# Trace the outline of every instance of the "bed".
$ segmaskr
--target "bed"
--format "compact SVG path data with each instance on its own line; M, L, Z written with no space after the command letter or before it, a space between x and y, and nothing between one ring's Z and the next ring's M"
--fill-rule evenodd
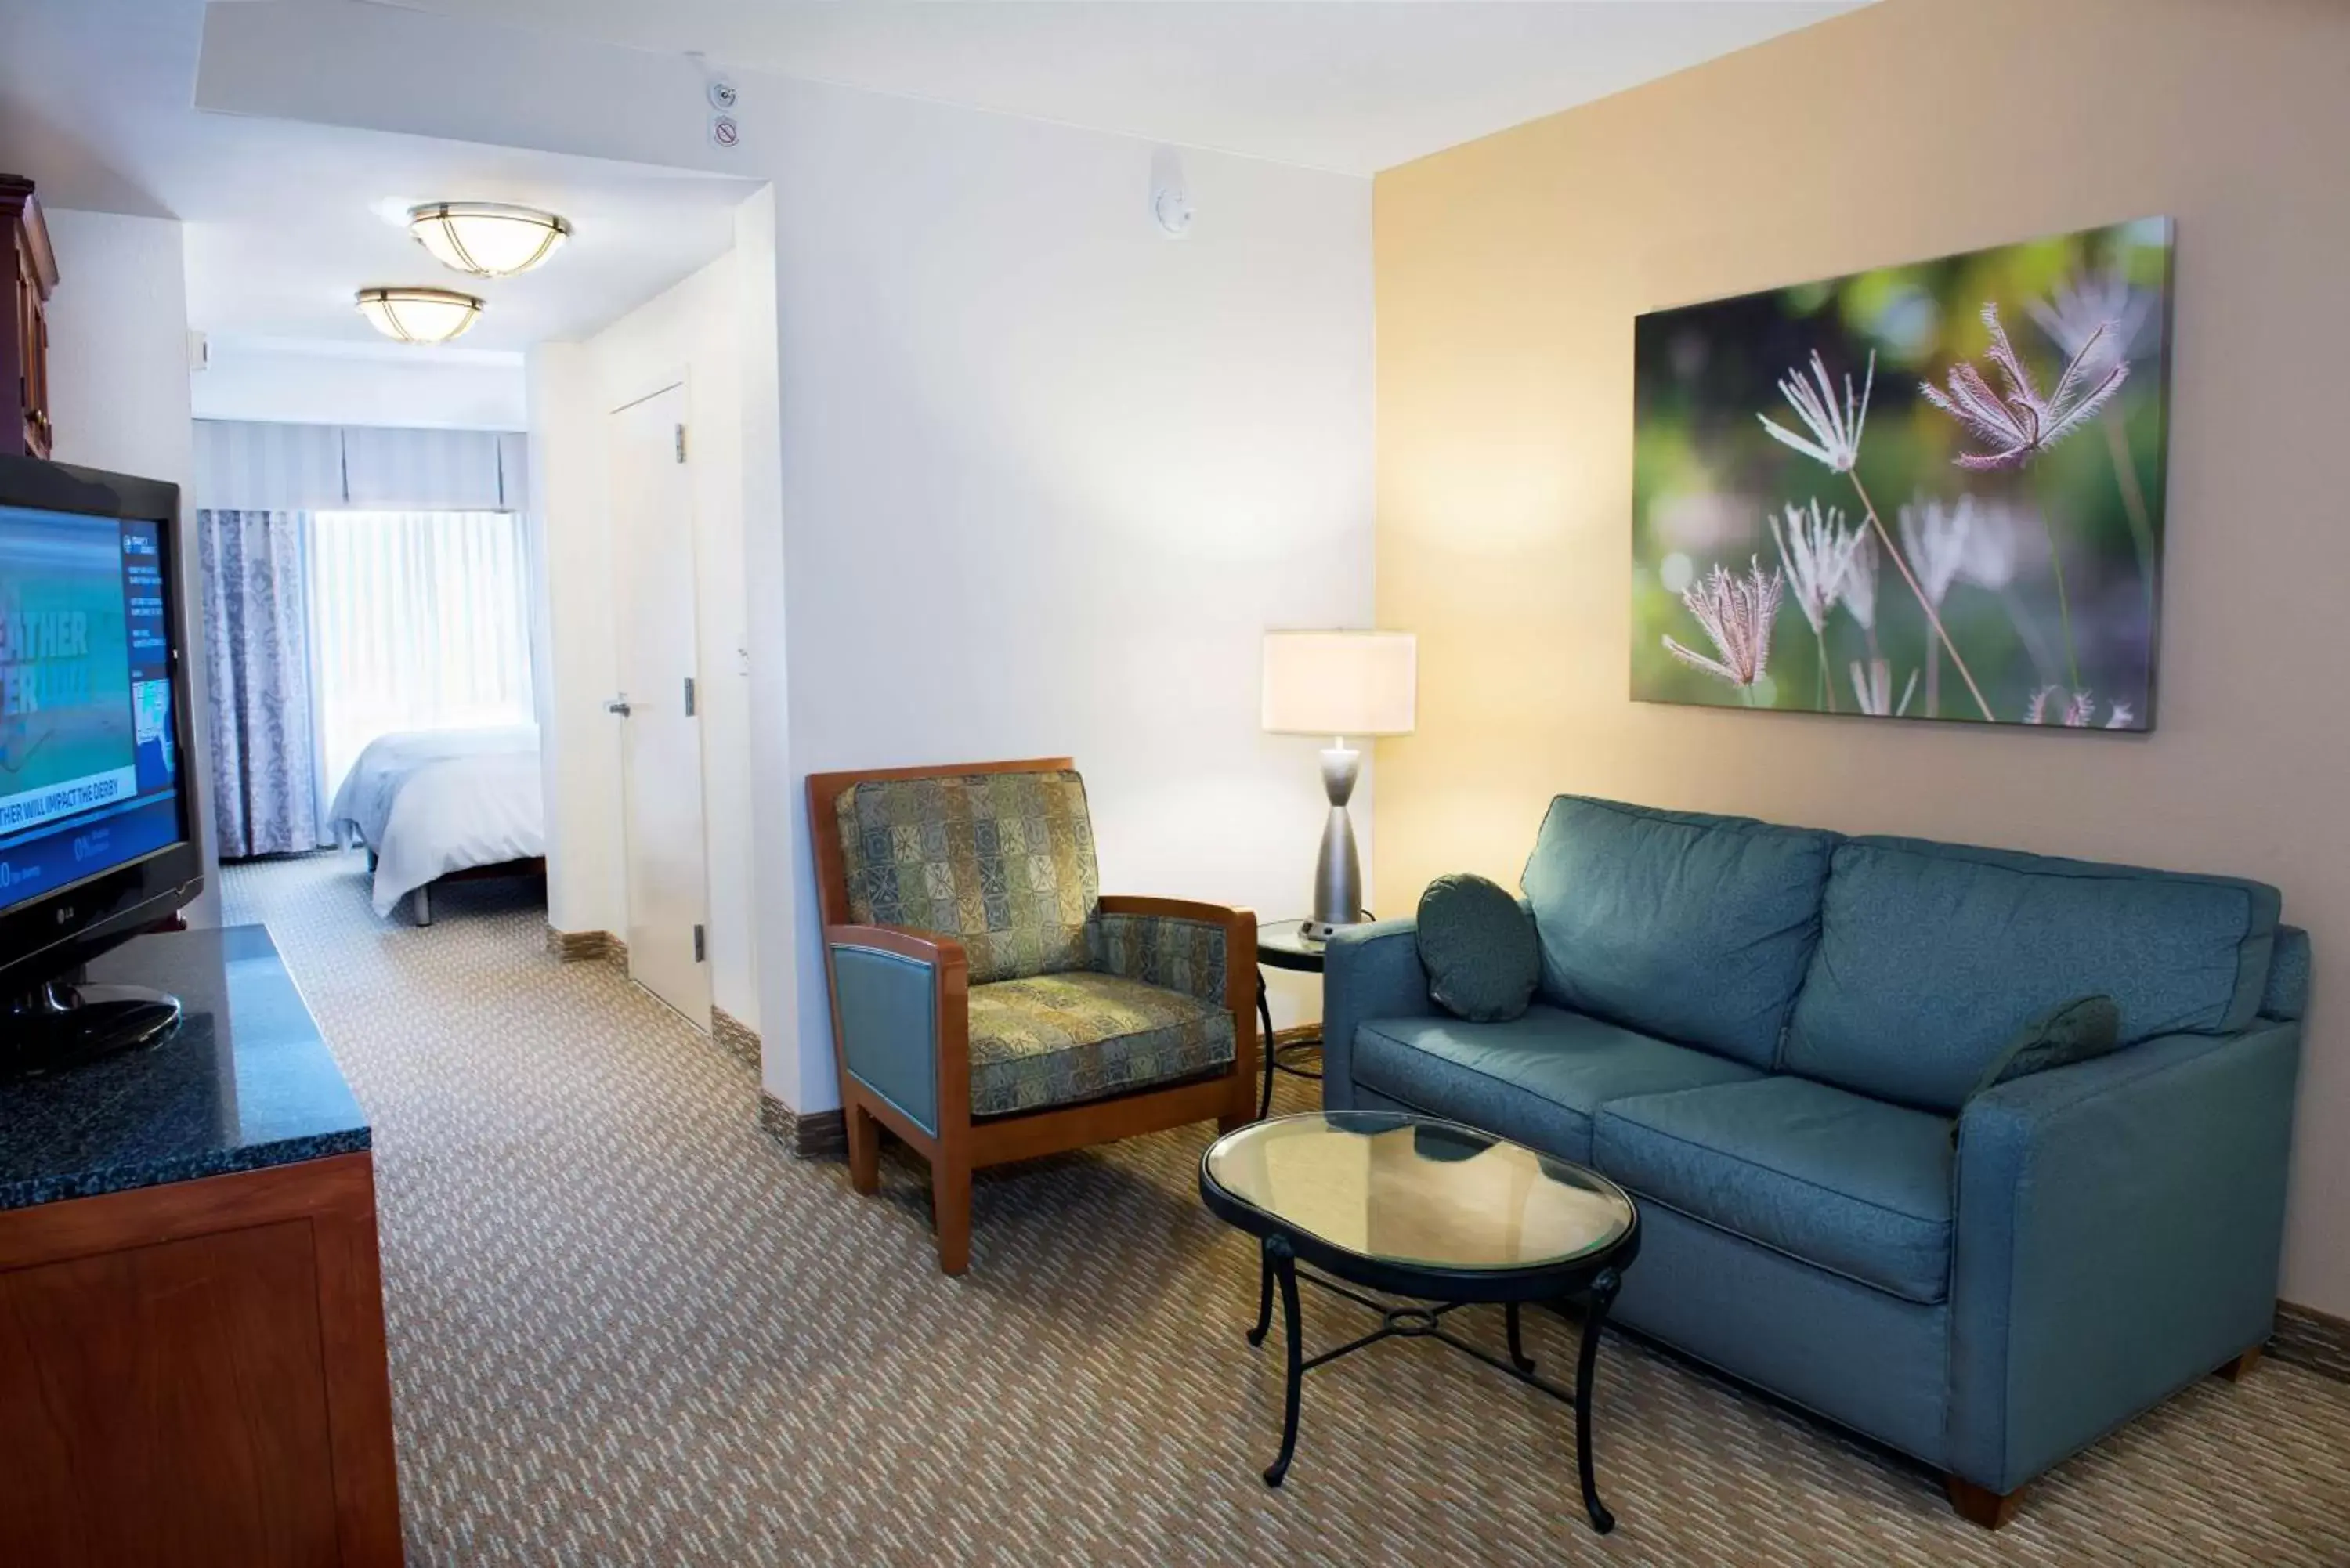
M401 898L410 898L417 924L430 924L432 885L450 877L544 873L545 835L541 764L536 727L393 732L368 743L340 786L329 809L329 824L338 834L348 828L369 852L374 911L387 917Z

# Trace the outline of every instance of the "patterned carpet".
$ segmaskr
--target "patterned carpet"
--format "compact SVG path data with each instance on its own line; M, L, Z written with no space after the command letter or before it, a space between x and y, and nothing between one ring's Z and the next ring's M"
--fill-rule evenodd
M543 913L518 885L472 883L438 894L431 929L374 919L356 857L322 857L228 870L230 918L270 925L373 1119L407 1540L415 1563L2350 1563L2350 1386L2271 1361L2239 1387L2211 1378L2056 1471L1996 1537L1956 1521L1930 1477L1613 1334L1603 1355L1598 1427L1602 1490L1622 1522L1612 1538L1590 1535L1575 1504L1567 1412L1439 1346L1389 1344L1308 1377L1298 1460L1279 1493L1256 1479L1278 1442L1277 1358L1242 1342L1254 1305L1254 1252L1201 1210L1194 1179L1205 1127L981 1178L971 1274L951 1282L935 1272L920 1167L886 1161L881 1199L855 1198L842 1165L795 1163L754 1128L752 1073L601 963L560 964L543 951ZM1355 1310L1308 1293L1308 1349L1360 1331ZM1570 1365L1574 1329L1530 1316L1530 1350L1556 1367ZM1497 1339L1498 1314L1461 1314Z

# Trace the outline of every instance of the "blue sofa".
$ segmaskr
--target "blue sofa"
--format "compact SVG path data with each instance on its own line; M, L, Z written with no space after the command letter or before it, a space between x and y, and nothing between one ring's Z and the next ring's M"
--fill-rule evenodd
M1509 1023L1467 1023L1432 1003L1409 919L1344 929L1326 952L1326 1104L1417 1111L1470 1123L1610 1175L1640 1202L1645 1241L1612 1315L1690 1355L1941 1470L1960 1512L1995 1526L2030 1480L2200 1376L2248 1364L2272 1325L2309 949L2305 932L2279 924L2279 894L2262 884L1895 838L1860 837L1562 795L1549 810L1522 881L1542 950L1541 984L1526 1014ZM2086 992L2116 999L2123 1044L2112 1054L1970 1092L1986 1065L2035 1014Z

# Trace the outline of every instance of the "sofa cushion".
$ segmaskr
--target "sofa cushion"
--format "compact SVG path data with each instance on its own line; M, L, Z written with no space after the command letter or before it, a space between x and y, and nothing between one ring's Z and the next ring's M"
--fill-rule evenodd
M969 1046L972 1115L982 1116L1076 1103L1215 1071L1231 1064L1235 1056L1234 1020L1225 1008L1174 991L1109 974L1072 972L974 985L968 992Z
M1467 873L1435 877L1423 893L1417 910L1416 940L1432 1000L1455 1016L1472 1022L1502 1022L1523 1015L1540 980L1540 957L1531 917L1515 898L1489 879Z
M840 793L834 804L851 917L858 923L901 926L955 938L965 947L972 984L1090 968L1098 942L1099 880L1084 785L1077 773L1064 770L865 781Z
M1613 1100L1596 1118L1593 1164L1632 1192L1846 1278L1911 1301L1931 1304L1947 1297L1951 1248L1953 1152L1949 1120L1791 1075Z
M1820 898L1835 836L1743 819L1668 812L1575 796L1560 796L1552 804L1523 875L1542 950L1544 1000L1670 1040L1699 1045L1766 1070L1773 1066L1783 1028L1817 936Z
M2280 907L2277 890L2262 884L1901 839L1854 838L1836 848L1824 905L1822 934L1792 1017L1781 1066L1866 1094L1941 1112L1954 1111L1995 1054L2037 1013L2086 992L2111 995L2119 1010L2122 1044L2173 1033L2234 1033L2251 1023L2263 994Z
M1476 1024L1446 1016L1367 1021L1357 1032L1350 1065L1355 1083L1393 1102L1430 1114L1460 1120L1562 1158L1590 1163L1593 1113L1615 1097L1755 1078L1756 1071L1731 1060L1668 1043L1595 1018L1536 1003L1517 1020Z

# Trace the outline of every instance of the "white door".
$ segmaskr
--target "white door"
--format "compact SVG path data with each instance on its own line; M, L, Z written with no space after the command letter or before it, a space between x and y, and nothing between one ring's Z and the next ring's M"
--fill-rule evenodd
M702 938L707 904L701 735L696 717L698 671L693 513L685 439L686 389L674 386L612 413L609 421L618 660L622 690L627 947L630 976L702 1028L710 1027L711 989Z

